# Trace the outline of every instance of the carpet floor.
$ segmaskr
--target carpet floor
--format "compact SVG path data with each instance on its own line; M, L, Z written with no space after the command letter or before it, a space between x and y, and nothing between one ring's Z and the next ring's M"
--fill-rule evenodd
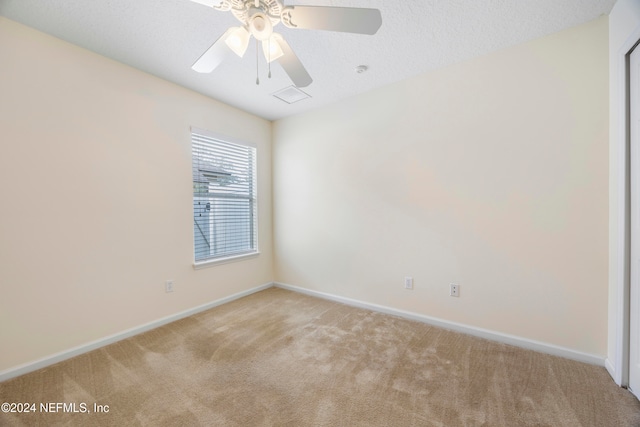
M640 403L628 391L617 387L603 368L493 342L411 321L275 288L269 289L0 384L0 402L36 404L35 410L27 413L0 413L0 426L331 426L550 426L640 427Z

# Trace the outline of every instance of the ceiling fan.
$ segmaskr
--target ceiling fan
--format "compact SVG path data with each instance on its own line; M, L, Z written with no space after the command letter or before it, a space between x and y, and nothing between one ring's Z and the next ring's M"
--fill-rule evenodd
M382 24L381 12L376 9L340 7L308 6L284 6L281 0L190 0L221 11L230 11L240 21L241 26L230 28L208 48L192 66L193 70L202 73L212 72L226 57L228 53L232 52L241 57L246 53L251 36L262 43L262 50L268 65L273 61L278 62L292 81L298 87L307 87L313 80L301 62L281 35L273 31L274 27L280 23L289 28L298 29L312 29L345 32L374 35ZM259 85L259 77L255 82Z

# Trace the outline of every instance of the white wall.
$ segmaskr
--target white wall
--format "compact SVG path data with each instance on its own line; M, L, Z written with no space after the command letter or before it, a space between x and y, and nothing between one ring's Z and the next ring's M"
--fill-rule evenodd
M625 259L624 246L625 232L624 225L626 141L625 130L625 104L624 95L626 82L623 58L632 46L640 37L640 3L636 0L619 0L612 10L609 16L610 120L610 146L609 207L609 304L607 368L618 384L625 383L623 339L623 323L627 322L621 309L623 304L625 288Z
M607 200L608 154L607 17L551 36L409 79L313 112L278 121L274 125L274 231L276 278L279 282L543 342L604 358L607 350ZM461 285L461 298L448 297L450 282ZM403 290L403 276L414 276L415 291Z
M271 123L0 17L0 372L161 318L273 281L271 221ZM193 245L190 125L253 142L258 145L260 256L249 260L193 271ZM175 279L175 293L164 293L164 280Z

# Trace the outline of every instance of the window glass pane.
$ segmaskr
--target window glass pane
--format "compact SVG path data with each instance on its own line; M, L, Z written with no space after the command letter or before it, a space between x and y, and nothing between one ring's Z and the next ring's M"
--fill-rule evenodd
M193 178L194 246L195 260L200 261L253 252L257 252L256 187L256 148L231 143L193 132L192 137L192 168Z

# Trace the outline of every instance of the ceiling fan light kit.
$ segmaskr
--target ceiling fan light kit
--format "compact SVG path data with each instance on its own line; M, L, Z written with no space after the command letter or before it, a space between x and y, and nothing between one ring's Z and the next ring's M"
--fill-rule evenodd
M298 29L312 29L374 35L380 27L382 22L380 11L376 9L311 6L283 6L280 0L221 0L190 0L196 3L211 7L220 11L231 11L243 26L230 28L208 49L200 57L191 68L199 73L210 73L225 59L229 50L240 57L244 57L251 36L262 43L263 54L267 63L277 60L296 87L306 87L313 81L306 69L288 44L280 34L274 32L273 28L280 23L289 28Z
M250 36L249 31L248 33L244 27L231 27L232 30L228 36L226 37L225 42L230 49L237 55L242 58L248 47Z
M282 57L285 54L280 46L280 42L282 39L282 35L275 33L267 40L262 42L263 52L265 58L269 63Z
M248 23L249 28L252 35L258 40L263 41L269 38L273 32L273 27L270 21L265 14L259 11L255 11L250 17Z

